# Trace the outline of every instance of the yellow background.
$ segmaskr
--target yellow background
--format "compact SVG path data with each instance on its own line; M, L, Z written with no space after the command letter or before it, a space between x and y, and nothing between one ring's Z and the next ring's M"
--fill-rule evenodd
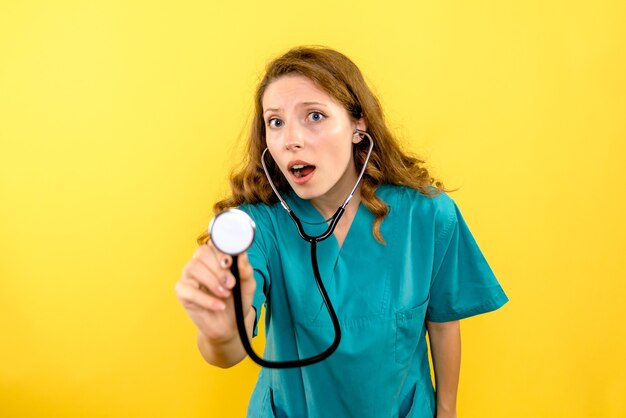
M323 44L342 50L359 65L382 101L391 125L409 148L425 157L433 173L458 192L452 194L511 301L502 310L462 321L463 353L458 417L626 417L625 304L626 213L626 4L622 1L363 1L352 4L323 0L314 2L138 1L1 1L0 9L0 417L242 417L259 369L248 360L230 370L219 370L204 364L195 346L195 328L174 296L174 284L195 248L195 238L209 221L211 204L226 191L226 177L235 160L251 109L253 90L267 60L297 44Z

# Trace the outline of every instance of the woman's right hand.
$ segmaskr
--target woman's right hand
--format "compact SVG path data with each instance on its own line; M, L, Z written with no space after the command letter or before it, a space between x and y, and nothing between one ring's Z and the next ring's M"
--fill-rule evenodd
M236 281L230 270L232 260L231 256L220 252L209 242L196 250L192 258L184 267L175 287L176 295L189 316L200 332L210 341L218 344L227 342L238 337L237 327L235 318L233 294L232 289ZM244 319L246 318L252 306L252 301L256 285L253 275L253 269L248 260L247 252L238 256L238 262Z

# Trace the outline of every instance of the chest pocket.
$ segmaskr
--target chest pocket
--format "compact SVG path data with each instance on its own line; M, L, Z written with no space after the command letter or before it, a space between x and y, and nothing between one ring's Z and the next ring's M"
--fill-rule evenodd
M396 312L395 325L395 358L397 363L405 364L411 361L415 352L424 327L426 310L428 303L428 299L418 306L413 308Z

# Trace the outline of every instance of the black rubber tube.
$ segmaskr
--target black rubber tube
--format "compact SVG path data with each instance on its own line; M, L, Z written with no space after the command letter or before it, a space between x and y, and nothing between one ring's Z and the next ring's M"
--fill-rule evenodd
M266 360L258 356L254 351L250 343L247 332L244 319L241 293L240 280L238 268L238 256L232 256L231 272L235 278L235 284L233 288L236 321L240 338L246 352L253 361L263 367L280 369L302 367L314 364L327 358L336 350L339 345L341 337L341 330L339 325L339 321L333 308L321 278L317 261L317 240L310 241L311 249L311 262L313 267L315 279L322 298L329 313L332 321L335 333L335 337L332 343L326 350L319 354L305 359L301 359L286 361L272 361Z

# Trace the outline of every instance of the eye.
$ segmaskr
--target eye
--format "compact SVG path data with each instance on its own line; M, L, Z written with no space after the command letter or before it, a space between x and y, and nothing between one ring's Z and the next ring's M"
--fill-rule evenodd
M325 117L322 113L316 111L309 113L308 118L314 122L319 122L325 118Z
M272 128L278 128L282 126L283 126L283 121L277 118L272 118L267 121L267 125Z

